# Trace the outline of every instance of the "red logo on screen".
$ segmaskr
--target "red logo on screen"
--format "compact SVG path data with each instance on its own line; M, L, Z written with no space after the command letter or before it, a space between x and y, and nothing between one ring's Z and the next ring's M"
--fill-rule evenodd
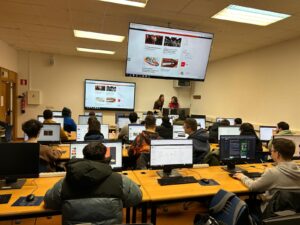
M120 99L118 99L118 102L120 102Z
M185 67L186 63L185 62L181 62L181 67Z

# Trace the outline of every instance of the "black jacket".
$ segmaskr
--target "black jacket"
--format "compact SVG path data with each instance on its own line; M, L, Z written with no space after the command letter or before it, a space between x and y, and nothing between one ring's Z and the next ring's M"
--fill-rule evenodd
M142 198L141 192L138 186L127 177L113 172L109 165L101 162L83 159L73 159L75 160L70 160L66 167L67 170L66 177L54 185L52 189L48 190L44 199L46 208L61 210L62 212L63 225L70 225L83 223L102 224L115 224L122 223L122 207L132 206L138 204Z
M172 123L162 123L161 126L156 127L156 131L159 135L161 137L164 139L172 139L173 137L173 128L171 124Z
M208 133L203 129L199 129L189 136L188 139L193 139L193 163L196 164L203 163L203 160L205 156L210 150L210 146L208 140Z

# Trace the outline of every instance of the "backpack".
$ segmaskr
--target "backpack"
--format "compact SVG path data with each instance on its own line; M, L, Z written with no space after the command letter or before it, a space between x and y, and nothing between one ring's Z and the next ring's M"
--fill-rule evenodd
M203 215L201 219L202 220L199 224L199 221L194 221L196 225L207 224L214 224L218 225L222 224L231 225L253 225L252 219L249 213L247 204L239 198L233 193L220 189L216 195L212 199L209 206L209 220L214 220L213 223L208 223L203 220Z

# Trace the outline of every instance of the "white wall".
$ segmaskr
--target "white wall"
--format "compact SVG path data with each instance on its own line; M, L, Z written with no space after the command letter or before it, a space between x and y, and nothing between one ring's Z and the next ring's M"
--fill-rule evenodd
M90 58L54 55L54 65L49 64L50 55L20 51L19 54L19 78L24 79L28 79L29 83L28 87L22 86L19 87L19 94L27 91L27 89L36 90L40 90L41 94L41 104L37 106L30 106L26 107L26 113L18 116L18 137L22 137L21 124L29 118L36 118L37 115L42 113L45 108L60 109L65 106L70 108L73 113L73 117L77 122L77 115L81 114L85 111L83 107L84 101L84 79L98 79L122 81L132 81L137 83L135 107L137 111L144 111L151 110L154 102L162 92L165 96L165 105L169 102L170 98L174 95L179 97L181 107L190 107L190 89L179 88L173 88L173 81L169 80L150 79L140 78L131 78L125 77L125 66L124 62L116 61L108 61ZM104 123L114 124L114 112L104 112Z
M18 56L17 51L6 43L0 40L0 67L16 72L18 72L18 61L17 63Z
M242 117L244 121L251 122L255 124L268 124L273 125L282 120L288 122L293 130L300 130L300 109L299 105L300 89L300 66L299 61L300 43L300 39L289 41L280 44L211 63L208 67L208 71L205 83L197 83L195 86L194 94L201 94L202 100L191 100L192 104L192 112L206 115L214 117L220 116L229 117Z

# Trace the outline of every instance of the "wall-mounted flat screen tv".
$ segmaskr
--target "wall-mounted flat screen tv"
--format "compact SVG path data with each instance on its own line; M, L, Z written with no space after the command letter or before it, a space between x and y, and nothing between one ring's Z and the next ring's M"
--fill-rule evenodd
M123 110L134 111L135 101L135 90L136 84L134 83L114 81L98 80L91 80L87 79L85 82L85 94L84 107L85 109L100 110Z
M207 33L183 30L161 27L130 23L129 28L127 61L126 68L126 76L135 77L190 80L199 81L204 81L213 39L213 34Z

